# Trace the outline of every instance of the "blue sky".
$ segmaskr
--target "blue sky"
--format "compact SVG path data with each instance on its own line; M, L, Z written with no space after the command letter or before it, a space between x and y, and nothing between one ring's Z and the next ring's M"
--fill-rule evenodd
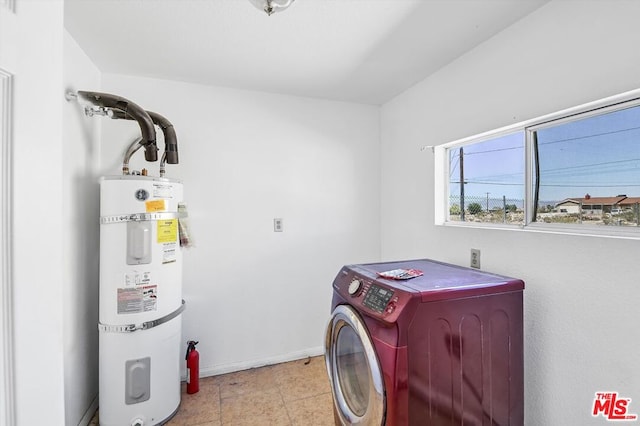
M621 194L640 196L640 127L640 106L622 110L538 131L538 139L541 170L541 199L543 193L555 196L584 196L587 192L592 196L606 197Z
M524 131L502 137L475 144L463 146L465 192L465 197L486 197L486 192L490 193L489 198L502 198L503 194L506 198L524 199ZM460 195L460 185L459 148L450 150L450 195Z
M629 196L640 196L640 107L633 107L576 121L551 126L537 131L541 175L540 182L540 200L556 201L573 197L582 197L587 193L592 196L607 197L622 194ZM524 131L464 147L464 163L465 197L488 197L493 198L524 199ZM450 195L457 196L460 192L459 148L450 149Z

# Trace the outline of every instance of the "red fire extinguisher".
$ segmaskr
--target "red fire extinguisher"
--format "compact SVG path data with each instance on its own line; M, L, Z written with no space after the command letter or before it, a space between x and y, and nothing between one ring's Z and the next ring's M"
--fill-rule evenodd
M187 376L186 380L187 384L187 393L190 394L197 393L199 390L199 354L195 347L199 343L196 341L188 341L188 345L186 354L185 358L186 360Z

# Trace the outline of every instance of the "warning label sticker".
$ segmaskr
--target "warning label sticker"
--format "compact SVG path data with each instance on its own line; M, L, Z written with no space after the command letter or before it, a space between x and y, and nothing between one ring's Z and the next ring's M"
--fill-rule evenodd
M168 183L154 183L153 186L153 197L160 198L172 198L173 189L173 185Z
M164 199L160 199L158 200L150 200L145 202L146 212L149 213L157 212L161 212L165 211L166 207L166 203Z
M157 285L148 285L132 288L117 288L118 314L125 314L140 313L154 311L157 309Z
M162 263L165 264L169 263L176 262L176 251L177 245L176 241L171 243L164 243L162 252L163 254Z
M157 220L157 243L168 243L177 241L178 231L178 219L169 219L165 220Z
M124 283L125 287L129 287L141 285L149 285L151 282L151 272L147 271L140 272L138 271L131 271L125 273L124 278Z

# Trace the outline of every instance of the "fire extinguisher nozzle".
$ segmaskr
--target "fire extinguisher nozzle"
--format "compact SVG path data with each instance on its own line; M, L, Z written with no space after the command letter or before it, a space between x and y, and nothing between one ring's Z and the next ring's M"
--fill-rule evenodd
M185 361L187 359L190 352L195 350L195 346L200 342L196 341L193 341L191 340L187 342L187 349L185 357Z

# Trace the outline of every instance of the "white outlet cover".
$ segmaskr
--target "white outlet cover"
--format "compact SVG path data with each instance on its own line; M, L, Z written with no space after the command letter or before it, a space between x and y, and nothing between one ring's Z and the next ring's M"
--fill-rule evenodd
M480 269L480 250L478 249L471 249L470 260L470 265L473 269L474 268Z

